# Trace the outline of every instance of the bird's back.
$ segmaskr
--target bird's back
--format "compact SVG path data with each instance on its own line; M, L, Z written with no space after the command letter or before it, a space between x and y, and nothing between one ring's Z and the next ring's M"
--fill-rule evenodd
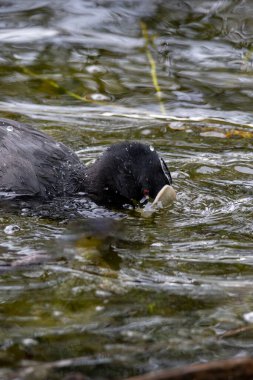
M12 192L18 195L39 196L47 198L57 195L72 194L77 191L80 184L84 169L77 156L71 149L67 148L64 144L56 142L53 138L43 133L18 122L6 119L0 119L0 191Z

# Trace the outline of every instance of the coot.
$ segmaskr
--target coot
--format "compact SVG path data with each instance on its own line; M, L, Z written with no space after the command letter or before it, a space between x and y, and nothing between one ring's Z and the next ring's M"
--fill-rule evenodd
M171 185L172 181L170 173L164 161L151 146L138 142L123 142L112 145L92 164L86 167L81 163L77 155L62 143L57 142L51 137L24 124L9 119L0 119L0 192L12 192L15 196L38 197L48 199L58 196L70 196L79 192L83 192L98 204L113 207L121 208L128 204L134 206L145 201L148 197L155 198L158 192L166 185Z

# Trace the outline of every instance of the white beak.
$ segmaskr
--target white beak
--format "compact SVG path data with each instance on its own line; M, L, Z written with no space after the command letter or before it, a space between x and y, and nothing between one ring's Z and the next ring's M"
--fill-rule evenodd
M165 185L159 192L156 197L152 204L152 207L165 207L172 203L176 200L176 193L173 187L169 185Z

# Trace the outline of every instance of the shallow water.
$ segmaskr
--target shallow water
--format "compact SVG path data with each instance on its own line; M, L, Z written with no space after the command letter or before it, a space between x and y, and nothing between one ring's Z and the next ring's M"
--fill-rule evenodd
M85 163L89 163L111 143L133 138L152 144L162 155L170 168L178 196L174 206L145 217L134 211L107 210L79 197L71 200L59 200L49 204L15 203L1 200L0 235L0 342L0 378L10 380L15 374L21 379L62 379L71 372L80 372L95 379L118 379L158 369L253 353L253 304L252 289L253 277L252 198L253 172L252 51L253 11L251 1L113 1L9 1L0 4L1 77L0 116L26 122L50 134L73 148Z

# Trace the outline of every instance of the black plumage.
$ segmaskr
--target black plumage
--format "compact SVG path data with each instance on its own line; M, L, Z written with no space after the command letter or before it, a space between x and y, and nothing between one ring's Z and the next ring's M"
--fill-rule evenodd
M18 196L40 197L45 199L49 199L58 196L70 196L83 191L92 199L99 204L115 207L122 207L126 205L136 205L145 195L154 198L159 191L164 185L172 183L169 171L165 163L153 148L148 145L137 142L124 142L115 144L110 147L90 166L84 166L74 152L63 144L57 142L49 136L24 124L6 119L0 119L0 192L11 192Z

